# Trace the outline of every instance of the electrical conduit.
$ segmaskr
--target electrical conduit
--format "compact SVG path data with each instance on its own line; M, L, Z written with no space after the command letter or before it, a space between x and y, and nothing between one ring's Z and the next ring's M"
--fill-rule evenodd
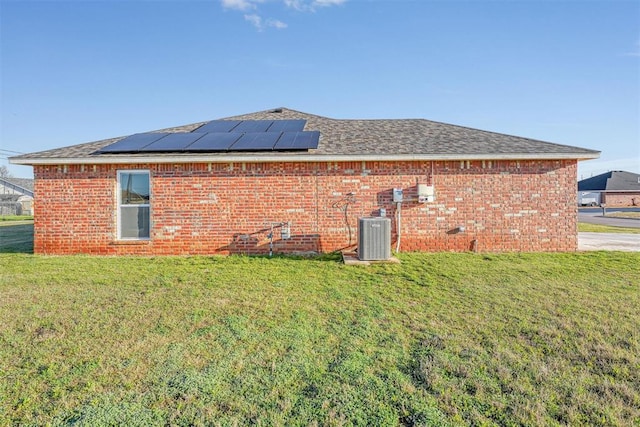
M401 236L401 202L397 202L399 203L396 203L396 219L397 237L396 252L400 252Z

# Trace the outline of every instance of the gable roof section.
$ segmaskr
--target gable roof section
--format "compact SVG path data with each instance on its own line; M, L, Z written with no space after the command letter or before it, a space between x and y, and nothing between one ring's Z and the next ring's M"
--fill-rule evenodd
M420 119L346 120L328 118L283 108L229 117L224 120L306 120L305 131L320 131L320 141L317 149L301 152L201 153L129 153L125 154L99 153L99 150L123 138L115 138L22 155L10 158L11 163L32 165L41 164L142 163L205 162L257 162L280 161L350 161L415 160L484 160L513 159L590 159L599 157L599 151L557 144ZM201 122L188 125L159 130L154 132L191 132L209 122Z
M578 191L631 191L640 192L640 174L623 171L612 171L585 179L578 182Z

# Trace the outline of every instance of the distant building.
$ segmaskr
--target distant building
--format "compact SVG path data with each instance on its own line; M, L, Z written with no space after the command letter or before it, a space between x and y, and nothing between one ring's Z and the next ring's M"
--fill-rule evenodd
M34 179L6 178L0 178L0 215L33 215L33 197Z
M598 205L603 203L610 207L613 206L640 206L640 174L623 171L611 171L606 173L582 180L578 182L578 203L583 206L590 205Z

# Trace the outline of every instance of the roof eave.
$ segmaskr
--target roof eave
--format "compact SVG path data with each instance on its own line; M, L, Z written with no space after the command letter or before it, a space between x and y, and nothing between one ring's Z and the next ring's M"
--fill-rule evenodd
M97 164L114 164L185 163L236 163L241 162L252 163L275 162L330 162L353 161L449 161L494 160L562 160L567 159L582 160L597 159L600 155L599 151L592 153L533 153L485 154L453 155L449 154L395 154L391 155L373 154L342 155L320 154L296 155L231 155L221 156L193 155L171 156L109 156L105 155L92 157L49 158L41 157L25 158L15 157L9 158L10 164L25 165Z

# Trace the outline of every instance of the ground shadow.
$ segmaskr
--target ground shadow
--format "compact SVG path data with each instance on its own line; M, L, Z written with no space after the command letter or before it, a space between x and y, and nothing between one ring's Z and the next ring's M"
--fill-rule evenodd
M34 231L33 221L14 221L9 222L0 222L0 253L33 253Z
M273 255L283 254L292 255L314 256L323 253L321 239L319 234L292 234L289 238L284 239L279 236L279 232L268 229L261 229L250 233L234 235L231 242L226 246L219 248L220 251L228 253L232 255L263 255L271 253ZM269 242L268 233L273 232L274 236L273 240Z

